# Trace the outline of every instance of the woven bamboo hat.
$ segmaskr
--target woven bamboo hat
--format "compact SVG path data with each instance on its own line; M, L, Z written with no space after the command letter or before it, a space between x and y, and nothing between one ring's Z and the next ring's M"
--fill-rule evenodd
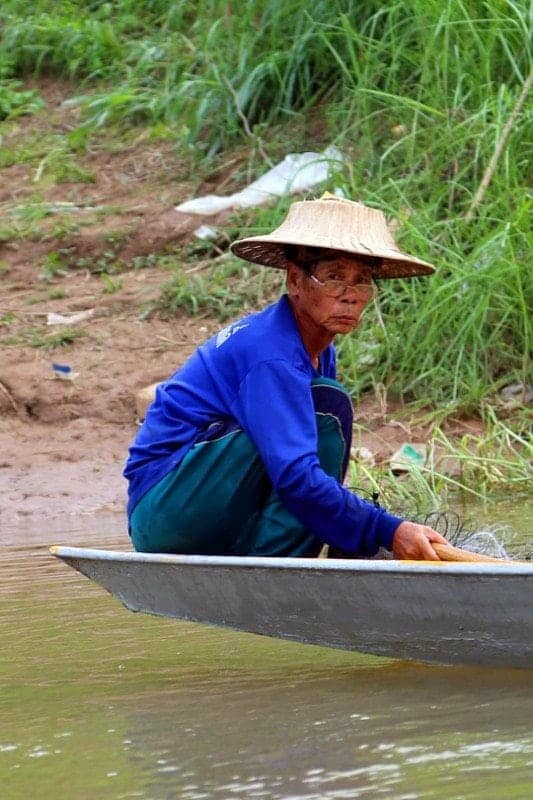
M291 263L286 254L286 245L301 245L337 251L345 254L382 259L373 269L373 277L378 278L402 278L428 274L435 272L435 267L420 259L402 252L397 246L387 226L384 214L380 211L326 192L320 199L296 202L291 205L287 216L278 228L268 235L250 237L234 242L230 248L234 254L250 262L284 269Z

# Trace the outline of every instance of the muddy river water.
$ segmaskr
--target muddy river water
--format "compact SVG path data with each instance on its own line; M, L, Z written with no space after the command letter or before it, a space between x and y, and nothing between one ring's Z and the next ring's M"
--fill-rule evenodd
M47 520L39 530L19 531L0 532L0 799L5 800L118 800L125 798L200 800L248 799L307 800L366 798L463 800L527 800L533 796L533 673L529 671L433 667L308 646L129 613L109 595L48 555L49 543L128 548L119 514L98 519ZM508 523L531 542L527 527L532 505L510 502L480 511L481 517Z

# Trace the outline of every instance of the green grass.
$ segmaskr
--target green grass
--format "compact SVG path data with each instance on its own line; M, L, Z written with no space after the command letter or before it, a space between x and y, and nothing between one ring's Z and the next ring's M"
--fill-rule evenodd
M250 146L243 180L253 178L288 150L312 149L325 142L337 145L346 156L346 167L330 179L328 189L342 189L346 196L383 209L398 225L397 239L405 249L438 265L437 275L421 280L382 282L378 307L370 310L360 331L342 341L339 352L341 376L356 396L367 390L441 408L446 413L482 411L487 399L506 384L529 379L533 290L529 266L528 103L516 118L481 203L473 200L528 76L531 62L531 16L526 0L416 0L412 3L344 0L317 0L312 7L300 0L256 0L228 6L225 0L175 3L168 0L119 0L115 3L35 0L4 0L1 13L0 70L6 82L47 74L69 79L82 112L82 127L70 132L67 150L55 145L32 155L36 171L58 179L53 163L76 165L73 150L83 150L94 130L146 125L175 137L176 146L191 154L191 171L200 167L206 175L232 148ZM229 261L185 275L179 261L172 282L163 289L161 308L215 315L221 320L241 314L274 296L279 287L266 272ZM287 200L271 209L237 215L225 230L230 237L271 230L284 216Z
M62 1L55 3L5 0L3 7L4 28L0 54L5 69L16 75L51 73L85 82L90 89L83 102L92 123L103 124L115 119L171 122L193 145L211 153L243 136L242 113L255 129L254 135L265 135L273 121L286 120L318 103L327 101L329 111L340 120L340 138L345 140L361 129L371 127L376 149L380 144L375 135L376 124L386 131L383 111L395 106L395 123L407 125L408 149L416 150L414 135L434 123L454 117L460 122L475 112L476 117L499 91L511 98L524 78L529 62L528 5L524 2L493 0L471 2L422 0L409 4L368 2L362 5L354 0L318 0L311 8L301 0L250 0L228 14L225 0L206 0L202 4L122 0L112 3Z
M1 79L2 73L0 69L0 120L10 120L20 116L32 114L44 108L44 102L36 90L24 90L20 81Z
M392 472L388 463L375 466L358 458L350 461L347 483L368 499L375 495L383 506L405 516L416 518L433 511L445 510L458 505L461 501L467 508L469 502L482 500L498 492L510 491L527 493L530 483L530 463L533 456L533 449L527 430L518 435L511 427L492 415L487 421L486 435L465 435L460 439L449 437L441 426L436 426L427 443L425 463L421 467L413 466L406 472L399 475Z
M104 294L112 294L120 290L123 286L123 279L112 279L109 274L104 271L100 272L100 278L102 282L103 286L103 290Z
M483 397L512 382L526 382L528 378L528 354L531 344L531 325L528 313L533 299L525 236L502 220L492 233L479 240L475 249L466 255L449 241L446 255L433 259L439 266L437 274L427 279L381 283L377 307L368 311L361 331L343 341L340 348L340 359L346 378L358 393L379 383L406 400L428 397L433 402L467 410L478 408Z
M183 254L175 264L172 277L163 288L161 299L158 305L159 310L166 314L183 311L191 315L202 314L216 318L222 322L237 315L258 310L279 296L283 277L282 273L251 264L244 265L235 259L224 255L213 263L208 259L183 270L183 263L187 256Z
M49 180L54 183L95 183L95 178L94 174L80 165L77 161L74 147L70 145L68 140L63 134L45 134L37 130L25 135L18 122L14 134L7 128L4 138L0 138L0 169L16 165L24 164L31 168L31 181L37 186L43 181Z
M65 276L68 272L68 264L62 259L60 254L56 251L50 251L44 259L39 275L40 279L46 282L50 282L60 276Z
M74 328L66 327L56 333L45 333L41 330L37 328L29 328L20 333L2 338L2 346L16 347L24 345L47 351L55 350L71 344L78 339L84 336L84 332Z

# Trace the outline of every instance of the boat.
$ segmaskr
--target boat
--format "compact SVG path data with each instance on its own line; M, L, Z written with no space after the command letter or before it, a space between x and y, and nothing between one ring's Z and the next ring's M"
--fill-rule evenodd
M198 622L299 642L433 664L533 669L533 564L526 562L476 563L413 562L384 559L349 559L250 557L150 554L55 546L50 553L105 588L131 611Z

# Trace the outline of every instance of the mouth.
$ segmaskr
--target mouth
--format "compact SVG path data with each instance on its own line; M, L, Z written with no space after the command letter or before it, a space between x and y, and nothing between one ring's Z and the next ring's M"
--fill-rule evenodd
M345 324L350 325L354 325L358 324L359 320L359 317L354 317L340 316L335 318L335 321L344 325Z

